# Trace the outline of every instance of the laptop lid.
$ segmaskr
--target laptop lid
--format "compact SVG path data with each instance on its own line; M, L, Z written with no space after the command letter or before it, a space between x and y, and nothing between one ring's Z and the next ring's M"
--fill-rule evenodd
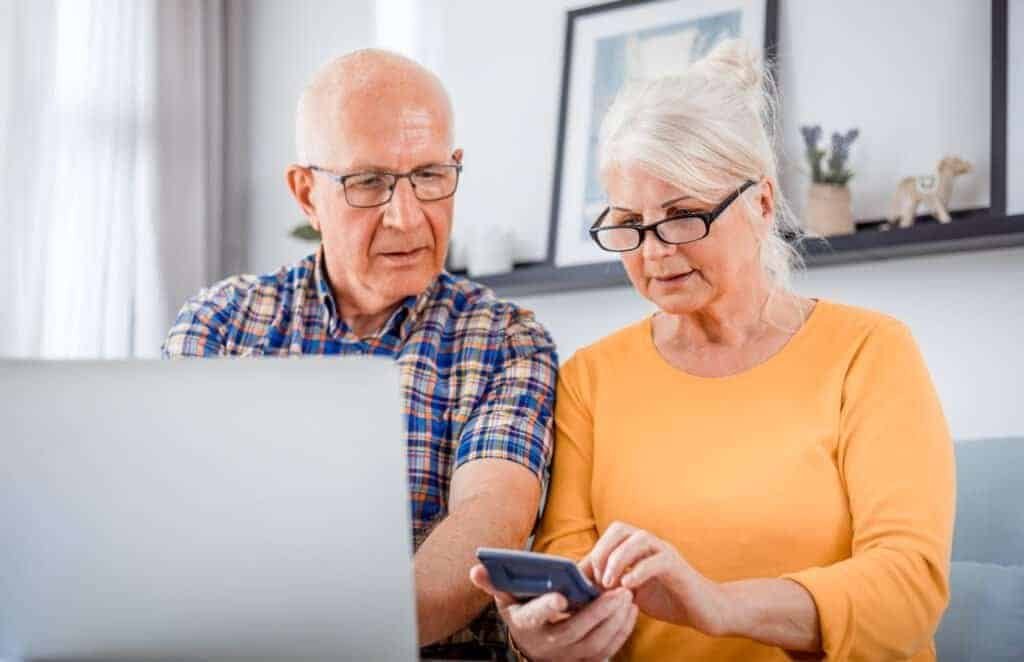
M151 659L416 659L416 645L409 508L398 368L391 360L362 358L100 362L0 361L0 658Z

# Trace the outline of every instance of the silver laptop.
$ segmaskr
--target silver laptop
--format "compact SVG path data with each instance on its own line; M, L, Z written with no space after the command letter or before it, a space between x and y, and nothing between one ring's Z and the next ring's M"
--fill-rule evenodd
M0 362L0 659L199 659L414 660L416 648L409 511L398 368L386 359L320 359L148 362Z

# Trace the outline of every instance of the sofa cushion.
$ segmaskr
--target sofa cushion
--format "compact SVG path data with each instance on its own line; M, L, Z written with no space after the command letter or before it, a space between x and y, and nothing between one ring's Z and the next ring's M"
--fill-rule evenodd
M983 661L987 662L1020 661L1024 652L1024 565L1010 566L970 562L953 562L951 570L951 600L936 635L937 657L942 662L960 662Z
M1020 481L1021 469L1024 465L1024 437L958 442L955 446L957 473L956 521L952 557L953 561L968 561L1006 565L1024 565L1024 497L1024 482Z

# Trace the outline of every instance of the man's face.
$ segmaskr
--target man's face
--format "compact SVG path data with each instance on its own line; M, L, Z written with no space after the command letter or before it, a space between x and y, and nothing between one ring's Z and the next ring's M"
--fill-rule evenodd
M368 312L385 311L408 296L422 293L443 269L452 224L454 197L425 203L417 198L408 178L398 179L391 201L378 207L356 208L348 203L342 186L323 173L307 171L312 179L309 199L312 207L311 222L321 233L327 267L333 287L342 295L342 305ZM451 151L447 108L428 95L421 99L407 93L346 102L342 108L329 108L324 138L333 144L322 152L326 161L303 165L315 165L342 175L367 172L405 173L424 166L461 162L461 150Z

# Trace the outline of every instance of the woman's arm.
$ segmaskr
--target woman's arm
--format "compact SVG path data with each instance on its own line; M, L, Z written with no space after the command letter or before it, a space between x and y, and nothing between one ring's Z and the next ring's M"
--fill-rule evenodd
M941 407L920 353L906 325L886 319L867 335L848 369L844 385L836 461L849 499L853 533L851 558L825 567L783 575L798 582L810 592L818 609L824 650L830 658L888 660L909 658L930 644L949 597L948 581L955 503L955 474L952 444Z
M609 591L621 586L633 592L635 602L646 615L658 620L692 628L712 637L743 637L796 652L821 653L821 642L817 609L811 594L796 582L783 579L755 579L724 583L717 583L705 577L689 564L672 545L648 532L617 521L610 526L581 565L585 572L591 573Z
M822 649L817 608L810 593L798 583L785 579L753 579L726 583L721 585L724 600L728 608L724 635L747 638L795 652L821 653Z

